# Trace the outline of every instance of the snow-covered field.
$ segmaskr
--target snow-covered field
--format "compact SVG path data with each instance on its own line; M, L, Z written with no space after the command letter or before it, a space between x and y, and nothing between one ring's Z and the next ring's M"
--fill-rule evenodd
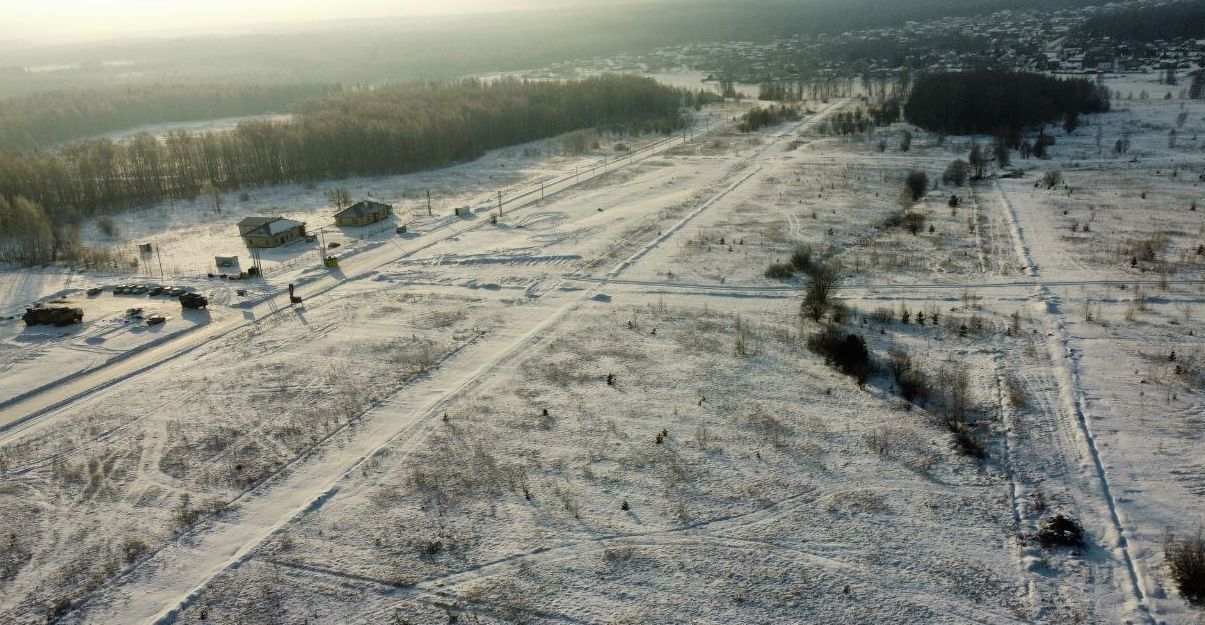
M292 115L283 113L266 113L259 115L238 116L214 119L183 122L167 122L152 124L147 124L104 134L96 138L108 139L117 142L126 141L140 134L147 133L160 139L165 138L170 131L182 131L192 134L201 134L233 130L241 123L251 121L288 121L292 119Z
M168 343L192 347L149 349L103 389L76 388L20 426L0 433L0 621L29 623L347 623L552 622L589 623L1198 623L1203 613L1182 601L1168 579L1161 545L1164 529L1187 533L1205 521L1203 295L1205 233L1202 148L1205 102L1135 98L1058 140L1050 160L1015 160L1025 177L936 190L911 210L927 215L917 233L889 225L906 172L919 167L937 181L949 160L966 154L968 140L917 135L911 151L895 148L900 126L851 140L821 135L819 121L854 102L811 103L816 117L745 136L723 128L488 220L447 218L451 206L478 204L499 188L518 189L598 158L531 157L514 148L450 170L393 179L341 181L352 193L395 202L415 226L407 239L388 234L353 242L338 273L316 268L312 247L278 259L267 282L244 299L220 291L209 323ZM282 204L313 225L325 216L322 189L276 188L228 199L219 218L203 206L151 208L118 224L126 241L157 240L178 281L218 290L198 276L239 217ZM803 345L820 326L799 316L802 279L770 280L763 273L802 244L843 264L847 328L861 334L884 366L861 388ZM957 393L985 449L984 459L966 454L927 406L903 402L888 371L892 352L907 353L939 393ZM7 301L60 296L109 277L30 274L0 281ZM104 332L98 321L60 338L47 356L5 360L50 375L81 360L65 357ZM1076 518L1087 531L1083 549L1042 549L1032 536L1055 513ZM275 294L287 282L301 283L305 307L290 307ZM423 189L438 185L445 204L427 219ZM1160 93L1156 84L1127 76L1115 88ZM1066 184L1035 189L1043 173L1056 168ZM1166 138L1182 108L1189 113L1173 148ZM1132 139L1128 155L1110 152L1123 131Z

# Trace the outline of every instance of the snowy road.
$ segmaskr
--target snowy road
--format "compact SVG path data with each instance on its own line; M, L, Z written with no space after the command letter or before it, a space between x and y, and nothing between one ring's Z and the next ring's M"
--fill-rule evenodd
M287 293L278 292L252 307L235 310L235 316L222 315L220 320L188 335L153 347L25 396L0 404L0 444L13 440L30 427L52 418L75 402L88 398L113 386L131 381L136 377L191 353L203 345L280 314L288 314L292 308ZM419 254L440 244L489 225L485 218L456 220L412 240L414 246L395 241L355 255L343 257L339 268L312 281L306 281L299 291L306 299L316 297L349 282L370 277L382 267ZM685 144L688 140L683 136L675 136L657 142L608 163L601 163L506 194L503 199L506 216L549 200L580 185L588 184ZM717 123L706 132L690 133L701 141L708 133L720 132L727 126ZM25 289L26 279L22 278L8 289ZM287 275L274 277L273 282L292 279Z
M781 137L763 147L742 166L746 171L681 217L677 222L617 264L594 288L583 291L553 292L539 298L544 314L530 318L536 325L515 324L465 349L456 359L471 365L437 369L425 380L364 415L355 436L340 442L339 453L323 454L316 450L242 497L215 521L179 537L143 564L120 576L86 604L81 616L89 623L171 623L199 594L214 576L245 563L255 548L300 515L315 510L338 493L342 481L386 445L418 441L451 401L493 380L499 370L510 366L549 336L553 328L576 310L605 301L604 288L689 223L692 219L730 194L757 173L757 161L778 155L787 141ZM484 220L399 253L391 247L360 256L345 264L343 277L320 280L305 287L308 298L373 273L446 241L466 239L456 245L470 245L466 240L488 224ZM286 314L289 308L279 297L254 308L257 315ZM595 218L581 206L579 199L567 200L580 206L563 211L589 220ZM824 112L801 122L797 129L822 118ZM723 167L715 167L710 175L731 176ZM510 236L527 237L527 233L515 229ZM834 102L825 112L839 108L844 102Z

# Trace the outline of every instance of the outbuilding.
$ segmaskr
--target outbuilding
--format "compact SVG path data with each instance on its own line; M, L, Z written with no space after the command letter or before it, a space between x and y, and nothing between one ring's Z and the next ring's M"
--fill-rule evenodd
M335 223L337 227L358 227L380 222L386 219L392 213L392 206L370 200L364 200L346 208L334 215Z
M281 217L247 217L238 223L240 235L244 240L248 248L269 248L281 246L306 235L305 223Z

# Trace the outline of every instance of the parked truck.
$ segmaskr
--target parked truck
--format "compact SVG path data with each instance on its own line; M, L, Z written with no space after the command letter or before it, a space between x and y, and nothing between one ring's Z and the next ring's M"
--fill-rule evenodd
M208 303L208 299L204 296L197 293L190 293L192 292L179 295L179 301L183 308L192 309L203 309L207 307Z
M47 325L51 324L61 327L81 323L84 315L82 308L62 307L36 307L27 309L23 317L26 324L30 326L37 325Z

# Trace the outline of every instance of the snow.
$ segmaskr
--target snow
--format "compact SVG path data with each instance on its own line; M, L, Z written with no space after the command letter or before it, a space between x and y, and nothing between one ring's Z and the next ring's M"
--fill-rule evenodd
M147 124L104 134L94 138L111 140L117 142L128 141L138 135L146 133L163 140L170 131L184 131L190 134L204 134L232 130L243 122L257 121L283 122L292 120L293 115L280 113L268 113L257 115L241 116L185 122L166 122L154 124Z
M238 251L233 223L277 205L316 231L328 214L322 187L263 188L213 214L204 203L157 207L121 221L122 241L160 243L173 280L215 296L210 322L188 331L183 315L160 327L182 335L143 349L144 333L116 321L128 297L81 298L78 289L118 278L36 271L3 274L5 303L64 296L91 307L85 327L33 342L45 352L24 362L31 372L67 375L21 426L0 432L0 536L1 614L10 622L41 622L58 600L72 623L323 622L610 622L1191 623L1200 615L1172 589L1162 556L1162 531L1190 532L1205 518L1203 452L1202 260L1201 159L1202 102L1131 100L1058 141L1050 161L1016 160L1025 177L936 190L912 208L928 217L916 234L882 223L901 210L896 197L908 170L922 167L933 181L970 143L918 133L911 152L875 147L902 127L851 140L820 135L816 121L854 102L811 103L818 117L746 136L724 127L581 182L570 179L491 220L485 214L450 217L452 207L487 204L500 185L512 195L601 157L529 157L516 148L435 173L332 183L395 205L411 231L344 238L337 272L318 266L316 250L302 244L266 255L268 280L230 283L203 277L215 253ZM905 404L884 371L861 388L803 346L817 325L798 316L803 277L774 282L763 271L802 244L847 268L838 296L875 355L905 349L932 380L964 379L988 458L965 457L927 407ZM1089 543L1081 550L1043 550L1031 537L1056 512L1081 521ZM93 335L134 355L91 373L73 374L113 356L77 354ZM22 327L0 324L5 350L21 348ZM1044 170L1061 169L1067 186L1034 188ZM1182 106L1190 113L1174 149L1165 140ZM439 185L442 205L428 218L422 189ZM1111 142L1128 128L1134 151L1113 156ZM1 385L10 396L34 383L31 373ZM305 301L293 307L279 293L296 283ZM1119 88L1155 84L1134 76L1116 79ZM956 212L944 202L953 192L965 200Z

